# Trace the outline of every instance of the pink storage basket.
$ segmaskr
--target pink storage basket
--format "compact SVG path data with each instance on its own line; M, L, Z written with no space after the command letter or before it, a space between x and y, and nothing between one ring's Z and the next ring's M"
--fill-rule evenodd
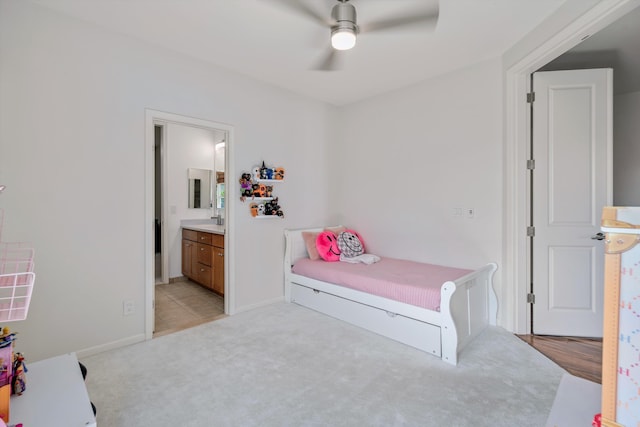
M35 279L34 266L34 249L23 243L14 243L0 242L0 322L24 320L27 316L28 311ZM0 237L2 230L3 211L0 208Z

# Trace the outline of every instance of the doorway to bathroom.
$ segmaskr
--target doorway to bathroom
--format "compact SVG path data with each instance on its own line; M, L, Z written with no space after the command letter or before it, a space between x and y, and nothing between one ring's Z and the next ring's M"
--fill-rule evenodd
M233 302L234 290L230 283L233 272L228 266L232 263L231 256L222 256L223 262L219 269L224 271L224 291L215 293L183 276L182 253L182 233L184 224L217 224L219 229L220 241L224 241L224 252L229 253L232 232L230 212L233 204L229 202L224 186L230 173L229 169L234 129L230 126L205 120L150 110L146 110L146 121L146 215L152 227L145 232L146 266L145 339L153 338L157 326L162 329L161 334L202 323L230 313Z

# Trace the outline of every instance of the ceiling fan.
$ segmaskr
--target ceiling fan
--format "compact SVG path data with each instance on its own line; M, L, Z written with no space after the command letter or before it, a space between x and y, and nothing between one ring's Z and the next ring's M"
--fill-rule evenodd
M337 4L333 6L330 16L326 16L316 11L307 4L300 0L279 0L280 3L316 22L330 30L331 38L331 47L322 60L314 69L328 71L334 70L337 66L338 52L348 50L355 46L358 34L390 30L409 25L422 24L422 27L430 30L434 29L438 19L439 9L437 4L426 10L423 9L410 14L386 18L378 21L369 22L363 25L358 25L356 7L347 0L337 0Z

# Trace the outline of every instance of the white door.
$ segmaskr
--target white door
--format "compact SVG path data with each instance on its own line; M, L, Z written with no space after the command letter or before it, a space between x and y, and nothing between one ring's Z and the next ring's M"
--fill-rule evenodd
M532 279L535 302L533 306L533 333L548 335L602 337L604 270L604 242L594 239L599 231L603 206L612 204L612 85L613 73L611 69L592 69L542 72L533 74L534 99L533 106L533 157L535 164L533 171L532 223L534 227L532 258Z

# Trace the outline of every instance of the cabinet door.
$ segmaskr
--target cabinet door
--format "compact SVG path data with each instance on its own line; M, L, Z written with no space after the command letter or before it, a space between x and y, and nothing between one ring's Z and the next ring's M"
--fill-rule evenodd
M185 239L182 239L182 273L185 277L192 278L194 277L193 266L194 261L193 258L193 250L195 247L195 243Z
M213 254L213 267L214 271L213 284L213 290L221 295L224 295L224 249L219 247L214 247Z

